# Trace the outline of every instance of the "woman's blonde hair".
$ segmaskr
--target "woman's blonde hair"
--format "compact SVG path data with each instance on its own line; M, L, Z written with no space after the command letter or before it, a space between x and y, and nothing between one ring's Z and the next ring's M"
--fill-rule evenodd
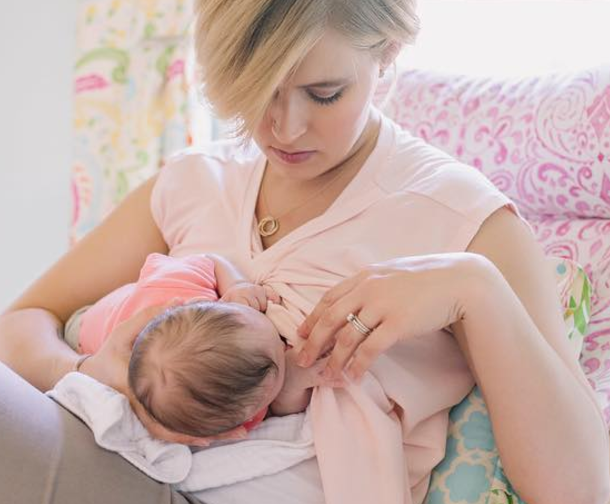
M320 39L329 26L348 38L355 48L369 51L380 60L392 44L412 44L419 29L419 21L415 13L415 0L196 0L195 48L205 95L219 119L235 121L238 135L249 137L263 117L277 89L285 79L291 75L308 52Z

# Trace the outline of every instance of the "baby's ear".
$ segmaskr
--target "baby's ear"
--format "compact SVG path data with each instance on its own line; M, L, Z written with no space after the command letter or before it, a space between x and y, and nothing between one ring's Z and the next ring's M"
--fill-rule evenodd
M177 434L175 442L201 447L208 447L213 441L222 440L239 440L247 438L247 431L242 425L229 431L221 433L216 435L204 437L195 437L181 434Z
M204 437L195 437L183 435L177 435L181 437L175 442L201 447L208 447L213 441L224 440L239 440L247 438L247 430L242 426L227 431L216 435Z
M182 444L186 444L199 447L208 447L214 439L213 437L189 437L188 441Z
M215 435L207 439L216 440L238 440L245 439L248 434L247 430L242 426L240 426L228 431Z

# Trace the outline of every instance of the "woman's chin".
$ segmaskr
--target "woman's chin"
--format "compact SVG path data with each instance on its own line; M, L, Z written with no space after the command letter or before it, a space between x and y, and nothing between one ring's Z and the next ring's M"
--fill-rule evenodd
M273 157L269 158L269 168L274 174L284 179L302 182L306 182L315 179L329 170L322 167L327 165L321 161L321 156L316 155L309 161L297 165L284 163Z

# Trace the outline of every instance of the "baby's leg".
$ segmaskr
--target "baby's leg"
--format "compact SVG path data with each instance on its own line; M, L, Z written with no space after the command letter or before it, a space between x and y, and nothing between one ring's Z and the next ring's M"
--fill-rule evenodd
M117 454L101 449L96 445L91 432L82 422L26 382L4 365L0 364L0 501L4 504L109 504L175 504L200 503L197 499L174 492L169 485L161 484L149 478Z

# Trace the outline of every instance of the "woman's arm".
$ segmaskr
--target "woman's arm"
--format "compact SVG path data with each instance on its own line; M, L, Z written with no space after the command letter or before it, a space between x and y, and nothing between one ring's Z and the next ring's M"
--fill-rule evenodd
M309 366L330 346L332 351L328 366L330 373L337 377L345 368L349 377L358 380L377 357L398 341L427 334L451 325L488 402L494 431L509 477L529 504L606 504L610 494L608 459L608 434L599 408L578 364L569 351L560 309L556 284L541 250L529 231L509 210L501 209L488 219L470 245L468 252L404 257L369 266L359 273L329 289L299 328L298 334L306 340L298 360L299 365ZM345 319L350 312L371 330L366 335Z
M41 277L36 281L0 316L0 360L41 390L49 390L64 375L72 369L77 356L63 341L60 336L65 322L76 309L94 302L109 292L126 283L135 281L147 255L153 252L167 253L167 247L152 217L150 209L150 195L157 177L153 177L130 194L103 222L80 241Z
M503 464L512 484L525 501L536 504L605 504L609 498L608 439L606 427L592 391L577 361L572 355L562 317L556 284L547 260L529 230L507 208L498 211L486 221L467 250L482 255L491 261L490 268L484 269L477 296L475 288L465 308L466 317L453 325L454 333L467 358L488 406L496 440Z

